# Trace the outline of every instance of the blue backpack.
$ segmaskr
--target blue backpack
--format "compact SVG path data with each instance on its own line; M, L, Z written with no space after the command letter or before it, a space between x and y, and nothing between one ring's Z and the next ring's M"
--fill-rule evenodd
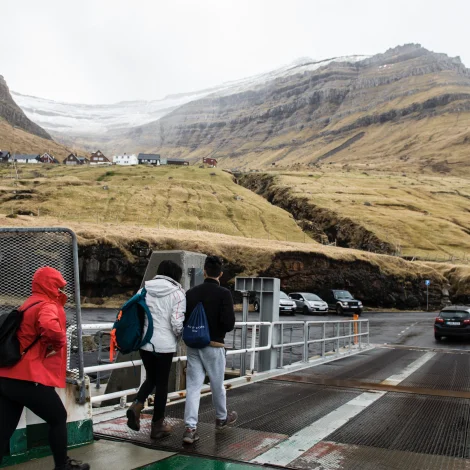
M134 351L138 351L141 347L150 342L153 335L153 319L150 311L145 301L146 293L146 289L144 288L136 294L124 304L118 314L111 333L110 358L113 361L116 349L123 354L128 354ZM143 333L145 322L145 318L147 318L148 327L144 337Z
M191 314L189 319L183 330L183 340L188 347L199 349L204 348L209 345L210 341L209 325L208 324L206 314L202 303L200 301L196 306Z

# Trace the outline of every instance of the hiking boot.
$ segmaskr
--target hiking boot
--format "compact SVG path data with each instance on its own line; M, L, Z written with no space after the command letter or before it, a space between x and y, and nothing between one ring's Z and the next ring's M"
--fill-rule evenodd
M152 421L151 426L151 433L150 435L151 439L159 439L167 436L171 434L172 430L173 429L171 425L165 423L164 418L161 418L161 419L155 422Z
M128 420L127 421L127 426L131 429L135 431L140 431L140 416L145 404L135 401L134 401L127 411L126 415Z
M186 429L183 435L183 443L190 444L192 444L200 439L196 428L192 429L193 428L186 428Z
M90 470L90 468L89 464L85 463L83 463L74 459L67 457L67 461L65 465L66 466L56 467L55 470Z
M227 418L223 420L219 419L216 419L216 429L218 430L222 430L226 428L226 427L235 423L238 417L238 414L234 411L227 413Z

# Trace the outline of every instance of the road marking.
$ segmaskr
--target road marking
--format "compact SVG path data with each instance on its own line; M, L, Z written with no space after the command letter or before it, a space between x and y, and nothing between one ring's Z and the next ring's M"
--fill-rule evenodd
M253 463L262 464L274 464L280 466L285 466L299 457L315 445L359 414L388 392L379 392L369 391L363 393L325 416L309 425L268 451L252 460ZM417 360L410 364L398 374L392 375L381 383L396 385L404 380L430 360L437 353L431 352L427 352Z

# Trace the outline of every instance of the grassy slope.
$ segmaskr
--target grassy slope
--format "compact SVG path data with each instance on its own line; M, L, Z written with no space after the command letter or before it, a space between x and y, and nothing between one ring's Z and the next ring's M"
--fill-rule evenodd
M20 169L20 182L10 179L10 169L0 167L0 211L5 214L19 211L31 211L42 216L53 216L66 221L101 222L112 222L124 225L130 224L158 228L176 228L192 230L201 230L238 236L271 239L299 241L313 241L306 237L288 213L268 203L265 199L234 183L231 175L220 170L191 167L118 167L72 167L44 165L34 167L22 165ZM26 199L19 199L11 192L16 189L33 190L33 194L25 194Z
M452 256L468 259L470 255L470 180L463 178L445 176L388 174L338 171L331 171L303 173L281 173L278 180L279 187L291 187L290 193L295 197L306 198L316 206L329 209L342 216L350 218L359 223L382 239L398 247L404 255L448 258Z
M42 138L24 131L21 129L13 127L0 117L0 149L8 150L12 153L37 154L42 154L46 152L50 153L60 160L64 158L70 153L69 149L62 145L50 140Z

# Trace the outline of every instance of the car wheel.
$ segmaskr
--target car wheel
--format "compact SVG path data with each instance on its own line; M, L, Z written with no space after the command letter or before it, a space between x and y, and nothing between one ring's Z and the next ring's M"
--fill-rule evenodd
M310 313L309 309L307 308L309 307L304 306L303 310L303 314L305 315L309 315Z
M436 341L441 341L442 336L437 334L434 335Z
M260 310L260 306L258 301L254 301L253 304L253 305L255 312L259 312Z
M338 305L336 308L336 314L339 315L343 315L343 311L342 307Z

